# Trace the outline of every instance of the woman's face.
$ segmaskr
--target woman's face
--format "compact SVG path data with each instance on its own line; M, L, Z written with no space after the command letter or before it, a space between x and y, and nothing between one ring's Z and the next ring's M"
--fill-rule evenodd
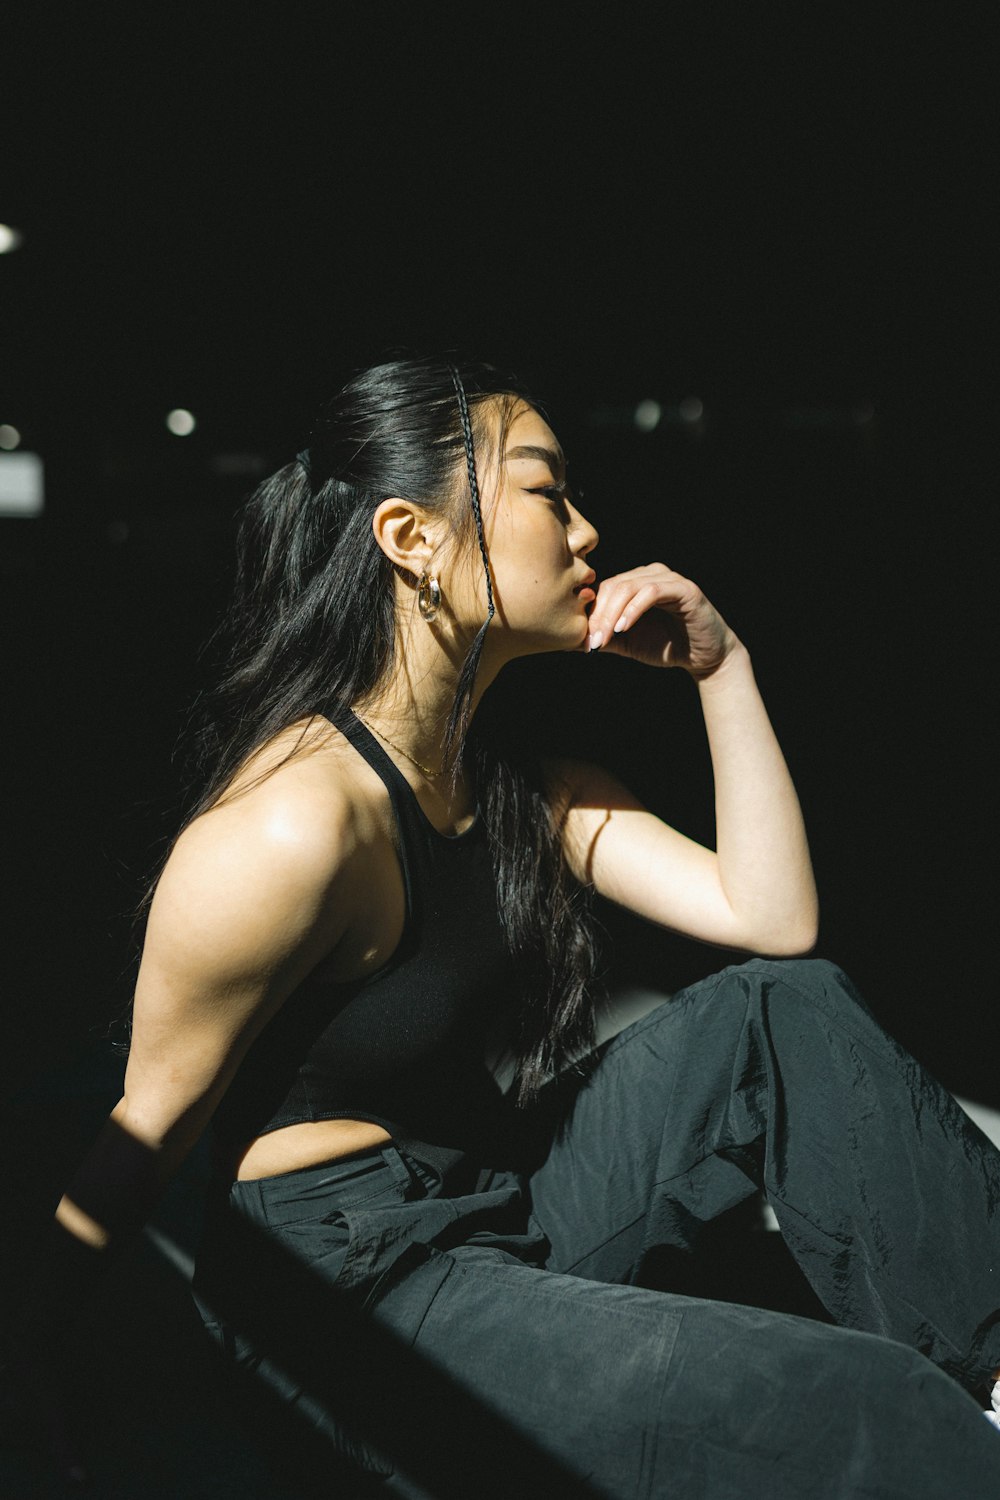
M547 422L532 408L520 402L506 431L503 453L494 457L482 488L484 536L491 567L496 615L494 621L512 656L545 651L579 649L587 638L587 611L594 595L579 592L581 582L593 572L585 558L598 545L599 533L574 505L566 479L566 463L559 444ZM481 602L478 625L488 612L481 554L475 546L470 583L478 579L477 596Z

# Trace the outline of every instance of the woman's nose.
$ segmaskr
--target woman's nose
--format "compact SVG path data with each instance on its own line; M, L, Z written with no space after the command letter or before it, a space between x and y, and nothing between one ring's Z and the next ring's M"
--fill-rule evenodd
M585 556L596 548L600 539L598 530L583 516L579 514L580 529L584 538L579 548L581 556Z

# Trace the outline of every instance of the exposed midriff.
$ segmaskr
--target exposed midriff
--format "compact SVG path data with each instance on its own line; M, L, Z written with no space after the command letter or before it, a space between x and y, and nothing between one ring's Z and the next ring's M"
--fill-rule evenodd
M373 1122L349 1119L329 1119L291 1124L257 1137L246 1146L234 1167L233 1175L238 1180L253 1180L324 1163L390 1141L392 1137L385 1129Z

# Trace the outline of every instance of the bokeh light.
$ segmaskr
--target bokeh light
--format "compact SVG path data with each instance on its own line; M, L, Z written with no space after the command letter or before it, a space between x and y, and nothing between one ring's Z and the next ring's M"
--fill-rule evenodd
M196 428L196 420L192 413L185 409L178 408L170 411L166 418L166 426L171 433L181 437L190 435Z
M662 408L659 402L651 399L646 399L639 402L635 409L633 416L634 425L640 432L652 432L658 425L662 416Z

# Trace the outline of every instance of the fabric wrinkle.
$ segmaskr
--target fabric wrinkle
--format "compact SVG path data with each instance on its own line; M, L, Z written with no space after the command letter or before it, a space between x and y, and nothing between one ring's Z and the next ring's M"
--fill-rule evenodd
M226 1216L246 1214L394 1340L407 1396L383 1420L417 1422L427 1448L468 1466L470 1494L509 1500L511 1474L554 1463L553 1496L583 1485L612 1500L647 1500L675 1493L724 1500L766 1493L770 1500L876 1495L901 1500L968 1494L1000 1496L1000 1447L969 1395L1000 1362L996 1199L983 1189L1000 1170L1000 1157L928 1074L911 1065L825 961L752 960L681 991L601 1049L584 1082L555 1090L538 1109L546 1144L526 1170L481 1158L443 1175L409 1138L322 1167L218 1190L220 1210L197 1283L244 1274L255 1296L253 1269L226 1260ZM695 1266L704 1227L763 1187L794 1258L836 1325L642 1284L651 1253L665 1250ZM402 1500L431 1494L391 1455L400 1430L363 1440L333 1412L325 1429L336 1447ZM237 1327L215 1321L215 1331L233 1357L267 1371L268 1351L251 1347ZM308 1406L308 1393L277 1373L284 1399ZM921 1132L882 1128L922 1114ZM912 1211L915 1201L936 1205L923 1219ZM904 1386L918 1409L900 1403Z

